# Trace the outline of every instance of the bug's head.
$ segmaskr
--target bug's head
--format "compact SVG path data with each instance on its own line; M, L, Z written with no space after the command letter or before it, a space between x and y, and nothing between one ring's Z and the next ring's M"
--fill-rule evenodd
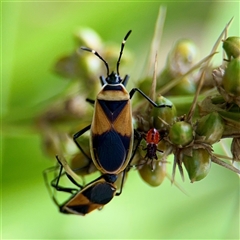
M105 174L101 176L108 182L111 183L117 182L116 181L118 177L117 175L111 174Z
M123 40L121 46L119 57L117 63L116 70L117 68L116 74L115 72L109 73L109 67L107 62L94 50L90 49L86 47L81 47L81 49L87 51L91 52L97 56L97 57L103 61L106 67L107 71L107 75L106 80L105 78L106 83L111 84L118 84L122 82L122 80L119 73L119 67L121 58L126 41L131 32L131 29L126 35Z
M122 82L122 79L121 78L117 73L113 72L111 74L107 76L106 81L108 84L118 84Z

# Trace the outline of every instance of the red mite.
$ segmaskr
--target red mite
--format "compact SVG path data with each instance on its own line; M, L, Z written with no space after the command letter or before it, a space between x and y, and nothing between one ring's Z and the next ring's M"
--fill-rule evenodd
M151 128L147 133L145 139L147 143L147 147L143 150L147 150L147 152L145 156L146 159L152 159L150 160L156 159L156 160L158 159L156 153L157 151L162 152L164 152L158 149L157 150L157 146L161 138L160 134L158 130L154 128ZM152 163L153 165L153 162Z

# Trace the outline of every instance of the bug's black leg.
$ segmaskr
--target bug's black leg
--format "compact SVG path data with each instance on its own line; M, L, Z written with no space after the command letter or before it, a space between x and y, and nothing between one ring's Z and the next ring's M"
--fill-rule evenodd
M59 156L56 156L56 158L60 166L60 173L62 172L62 168L63 170L64 168L65 172L60 175L59 173L59 176L55 179L57 179L57 183L56 185L58 186L59 181L61 176L62 176L63 175L65 174L72 183L82 189L84 187L78 183L78 182L70 175L75 173L73 172L74 173L70 172L72 171L68 165L65 159L62 159L60 160Z
M64 168L60 165L60 168L58 164L57 166L51 167L45 170L44 169L43 175L45 183L46 186L50 196L55 204L59 207L59 209L61 208L61 204L58 201L55 195L56 195L56 192L51 189L50 187L52 187L57 191L61 191L73 194L73 193L77 191L77 189L75 189L65 188L58 185L60 178L66 173L62 173L62 169ZM49 173L54 171L58 170L59 170L59 172L58 176L51 181L51 183L49 183L48 176Z
M77 191L79 190L74 188L70 188L64 187L59 185L59 179L64 175L66 174L64 173L60 175L56 178L51 181L51 186L58 191L63 192L70 193L72 194L76 192Z
M136 91L138 92L154 106L154 107L159 108L167 107L172 108L172 107L171 105L167 105L163 104L159 105L157 104L144 93L139 89L138 88L134 88L130 91L129 96L130 94L130 99L132 98Z
M102 76L100 76L100 81L102 86L106 84L107 84L107 83L106 79Z
M130 159L128 166L129 166L128 169L128 170L131 168L129 168L131 165L131 163L135 155L140 144L142 140L142 136L141 133L140 133L136 130L134 128L134 137L137 142L137 143Z
M120 189L118 193L116 193L116 196L119 196L122 192L122 190L124 183L126 172L128 172L131 166L131 163L136 153L140 143L142 139L142 137L140 133L134 129L134 138L136 138L137 142L136 146L129 161L129 164L128 165L123 172L123 173Z
M84 128L78 132L74 134L73 139L76 144L80 150L84 155L85 157L91 161L92 161L91 157L88 156L82 148L78 142L77 139L78 138L83 134L90 129L91 125L88 126Z
M93 105L95 104L95 100L94 100L87 98L86 97L86 102L88 102Z
M126 168L122 173L122 179L120 188L119 192L118 192L114 195L119 196L121 195L124 183L126 172Z
M56 158L58 161L60 165L60 167L58 168L60 168L58 176L51 181L51 186L58 191L66 192L69 193L73 194L74 192L78 191L78 189L63 187L59 185L59 182L62 176L66 175L72 183L73 183L79 187L82 187L77 183L76 182L76 181L65 172L63 172L63 166L59 160L57 155Z
M126 87L127 84L129 79L129 75L126 75L122 82L122 84Z

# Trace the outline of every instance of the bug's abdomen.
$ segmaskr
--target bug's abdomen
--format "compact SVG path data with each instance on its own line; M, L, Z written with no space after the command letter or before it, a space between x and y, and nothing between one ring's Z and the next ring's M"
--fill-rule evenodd
M91 148L91 156L97 168L103 173L110 173L117 174L122 171L123 171L129 161L132 149L132 141L133 134L132 119L130 102L129 100L113 101L97 100L95 107L95 111L93 121L91 128L90 144Z
M128 160L127 157L129 149L131 138L124 136L119 135L119 134L112 129L111 130L100 135L95 135L93 138L93 146L94 158L95 158L97 162L105 172L112 173L113 173L119 170L124 163Z

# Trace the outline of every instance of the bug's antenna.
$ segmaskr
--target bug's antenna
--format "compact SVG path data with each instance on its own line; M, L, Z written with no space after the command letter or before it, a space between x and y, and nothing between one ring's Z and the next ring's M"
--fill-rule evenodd
M119 67L121 58L125 44L127 39L132 31L131 29L129 32L128 30L128 32L124 38L121 45L121 48L119 56L117 63L117 73L119 76Z
M108 64L98 53L97 51L96 53L96 51L86 47L81 47L81 49L87 51L91 52L97 56L97 57L103 61L106 67L107 71L107 76L109 76L109 68Z

